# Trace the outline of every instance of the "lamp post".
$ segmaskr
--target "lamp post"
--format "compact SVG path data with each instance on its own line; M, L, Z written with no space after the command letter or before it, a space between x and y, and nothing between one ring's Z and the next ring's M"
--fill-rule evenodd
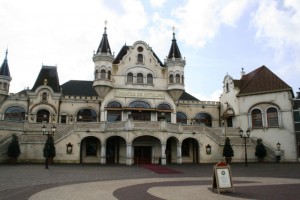
M248 129L245 133L242 129L238 132L240 133L240 137L244 139L245 153L245 166L247 167L248 166L247 155L246 140L246 139L250 137L250 130Z
M47 130L47 128L45 124L43 124L42 129L42 131L43 135L47 135L47 140L44 149L45 164L45 168L48 169L48 166L49 158L53 156L52 154L54 153L55 155L55 148L53 142L53 138L51 137L55 134L56 130L56 126L53 124L51 127L51 131Z
M281 148L280 150L281 146L281 145L278 141L277 146L277 150L275 151L276 159L277 163L279 163L281 159L282 153Z

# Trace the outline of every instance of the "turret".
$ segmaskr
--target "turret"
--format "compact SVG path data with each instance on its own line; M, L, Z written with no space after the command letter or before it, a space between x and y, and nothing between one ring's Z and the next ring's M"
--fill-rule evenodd
M93 57L93 60L95 65L94 74L94 78L93 87L94 89L97 93L100 98L103 99L108 92L110 91L113 86L112 81L112 66L114 59L114 55L112 55L106 32L106 23L105 21L105 25L103 37L97 50Z
M178 101L179 97L181 96L185 89L184 86L184 68L186 63L184 59L183 60L178 46L175 37L174 26L173 28L173 37L171 47L168 55L166 59L165 60L165 64L168 70L168 77L169 75L168 84L168 91L171 96L175 102Z
M7 96L8 96L9 92L10 82L12 79L10 75L10 71L9 70L7 58L8 50L6 50L6 53L5 58L1 66L0 71L0 106L4 101Z

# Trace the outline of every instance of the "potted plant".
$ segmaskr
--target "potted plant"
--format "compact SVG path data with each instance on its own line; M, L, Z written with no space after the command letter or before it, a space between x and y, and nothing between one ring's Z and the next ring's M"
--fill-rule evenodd
M259 162L261 162L265 159L264 158L267 154L265 147L263 143L263 140L262 139L258 139L257 142L256 148L255 151L255 155L258 159Z
M18 156L19 158L20 153L21 153L19 144L18 139L18 138L15 133L14 135L13 133L11 143L9 144L8 149L8 155L10 158L10 162L11 164L15 164L17 161Z
M47 140L44 147L43 152L45 159L45 168L48 169L48 163L52 163L53 162L53 158L56 156L56 151L55 149L53 137L50 135L48 135Z
M227 137L225 141L225 144L223 150L223 157L225 157L226 163L230 163L232 159L233 156L234 158L234 152L230 143L230 139Z

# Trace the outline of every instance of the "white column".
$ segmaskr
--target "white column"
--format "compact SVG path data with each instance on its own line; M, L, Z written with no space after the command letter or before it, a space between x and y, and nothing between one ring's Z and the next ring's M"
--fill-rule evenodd
M101 147L101 164L106 164L106 143L104 144L102 144Z
M127 143L126 158L126 165L132 165L133 164L132 153L132 143Z
M166 165L166 153L165 155L166 147L166 143L162 143L161 146L161 165Z
M178 142L177 143L177 164L182 164L182 143Z

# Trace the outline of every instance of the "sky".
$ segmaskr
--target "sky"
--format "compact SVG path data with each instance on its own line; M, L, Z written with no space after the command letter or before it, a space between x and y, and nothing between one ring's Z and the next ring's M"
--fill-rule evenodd
M97 50L107 21L107 32L111 50L117 55L123 45L131 45L140 39L150 45L162 62L167 55L171 45L172 35L174 26L178 46L182 55L186 59L185 74L185 91L203 101L218 101L222 91L224 78L227 74L239 80L242 68L248 73L264 65L277 75L293 89L294 93L299 91L300 63L300 0L150 0L25 0L0 0L0 63L4 60L6 51L8 48L8 62L11 76L10 93L16 93L28 87L32 88L42 65L57 66L60 85L70 80L93 80L94 64L92 60L93 52Z

